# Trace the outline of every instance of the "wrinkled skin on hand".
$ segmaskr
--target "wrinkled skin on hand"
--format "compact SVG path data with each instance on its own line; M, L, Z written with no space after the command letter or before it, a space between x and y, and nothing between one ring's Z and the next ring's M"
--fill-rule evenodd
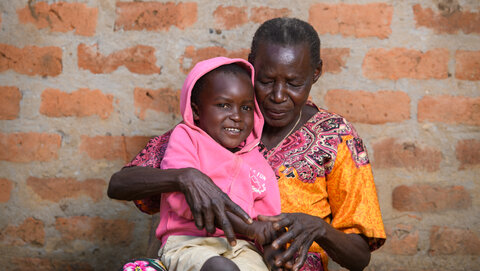
M261 221L255 220L248 228L247 237L251 239L256 241L259 245L264 245L272 243L279 234L274 228L273 223L271 222L265 221Z
M288 228L288 231L285 232L272 243L272 247L275 249L282 249L287 243L291 241L290 247L277 255L276 256L275 266L280 267L289 261L293 261L294 256L298 251L298 256L295 260L291 270L299 270L303 265L307 259L308 251L313 242L325 234L325 229L324 227L326 223L323 219L302 213L283 213L276 216L260 216L257 218L261 221L266 221L273 222L273 226L277 230Z
M279 262L277 267L277 262L278 262L280 258L282 253L285 251L285 247L282 247L278 249L274 249L271 245L266 245L268 246L264 246L264 252L263 254L264 260L269 268L269 270L276 271L292 270L293 265L293 261L288 261L283 264L283 265Z
M199 229L205 228L209 233L215 233L215 221L224 232L227 239L232 246L236 244L235 234L231 224L225 212L228 211L242 219L246 223L251 224L252 220L246 212L229 198L227 194L222 191L208 176L196 169L189 168L186 174L182 175L179 181L181 193L182 191L193 215L196 227Z

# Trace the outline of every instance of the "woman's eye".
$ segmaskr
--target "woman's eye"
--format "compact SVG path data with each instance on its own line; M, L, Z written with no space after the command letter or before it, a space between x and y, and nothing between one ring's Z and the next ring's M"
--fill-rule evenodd
M253 110L252 109L252 107L250 106L242 106L241 109L247 111Z
M267 85L273 83L273 81L267 80L260 80L257 82L259 82L264 85Z
M299 87L303 86L303 83L301 82L288 82L288 86L289 85L293 87Z

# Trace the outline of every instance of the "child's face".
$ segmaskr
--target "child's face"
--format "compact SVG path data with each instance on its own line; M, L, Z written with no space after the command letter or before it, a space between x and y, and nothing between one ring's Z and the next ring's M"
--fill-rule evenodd
M232 150L237 147L246 139L253 129L254 117L254 92L251 80L245 73L238 74L219 72L213 72L207 77L198 97L198 105L192 103L192 107L194 114L194 119L199 127L211 136L213 139L226 148Z

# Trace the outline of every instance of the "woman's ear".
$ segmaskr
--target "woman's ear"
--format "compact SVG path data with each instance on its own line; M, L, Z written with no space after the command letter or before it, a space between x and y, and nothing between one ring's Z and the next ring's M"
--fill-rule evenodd
M323 61L320 59L315 68L313 78L313 83L315 83L319 78L321 76L323 64Z
M193 119L194 121L198 121L199 119L199 115L198 106L193 102L191 102L191 106L193 115Z

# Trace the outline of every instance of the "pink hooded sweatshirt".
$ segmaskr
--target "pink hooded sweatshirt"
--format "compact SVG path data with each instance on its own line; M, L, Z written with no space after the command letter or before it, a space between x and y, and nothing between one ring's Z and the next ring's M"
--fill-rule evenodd
M256 218L258 214L269 215L276 215L280 213L280 199L277 181L273 171L258 149L262 129L264 121L256 100L254 111L254 127L241 150L233 153L218 143L205 132L194 124L191 102L191 93L194 85L199 78L210 71L220 66L237 62L251 72L252 85L254 81L254 70L250 63L242 59L231 59L223 57L218 57L200 62L189 73L183 85L180 100L180 107L184 122L176 126L172 133L161 165L162 169L193 167L199 170L211 178L216 185L253 218ZM192 214L183 194L178 192L162 194L160 209L160 221L155 234L164 244L170 235L209 236L224 236L223 231L217 229L214 234L209 234L204 230L198 230L194 223Z

